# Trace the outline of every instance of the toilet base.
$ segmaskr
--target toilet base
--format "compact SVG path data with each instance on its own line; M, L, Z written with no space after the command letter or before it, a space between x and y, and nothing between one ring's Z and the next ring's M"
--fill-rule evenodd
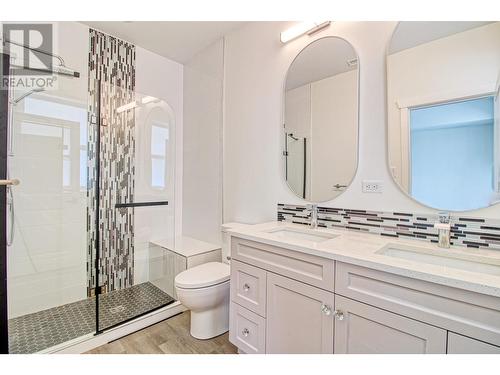
M229 330L229 303L225 301L216 308L203 311L191 311L190 334L197 339L209 339L221 335Z

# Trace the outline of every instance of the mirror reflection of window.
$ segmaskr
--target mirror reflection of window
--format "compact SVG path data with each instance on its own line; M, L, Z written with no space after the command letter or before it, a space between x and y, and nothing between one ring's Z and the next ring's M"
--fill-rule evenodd
M166 179L167 173L167 156L168 150L167 150L169 138L169 133L168 124L156 122L152 124L151 131L151 187L158 189L165 189L167 183Z
M394 179L405 192L423 204L443 210L469 210L488 206L499 201L500 141L499 123L500 47L500 22L400 22L392 37L387 58L388 150L390 168Z
M54 150L58 150L60 161L54 165L61 175L60 182L64 190L87 191L87 112L83 104L77 103L71 103L56 97L52 97L40 93L38 97L34 95L24 99L22 112L17 113L21 121L20 136L53 137L46 138L47 148L53 150L47 154L52 154ZM43 139L39 139L39 144L44 144Z
M488 206L493 194L493 172L494 168L493 149L494 138L493 97L489 96L482 98L442 104L427 107L410 109L411 194L418 200L438 208L443 207L455 210L465 210Z

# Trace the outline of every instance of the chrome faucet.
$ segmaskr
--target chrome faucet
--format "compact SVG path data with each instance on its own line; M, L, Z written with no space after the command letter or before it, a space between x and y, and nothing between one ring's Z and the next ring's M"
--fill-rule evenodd
M450 246L451 227L450 220L450 214L447 212L438 212L438 221L434 225L435 228L438 229L438 246L442 248L449 248Z
M305 207L310 211L311 218L311 222L310 223L311 229L316 229L317 227L317 204L309 204Z

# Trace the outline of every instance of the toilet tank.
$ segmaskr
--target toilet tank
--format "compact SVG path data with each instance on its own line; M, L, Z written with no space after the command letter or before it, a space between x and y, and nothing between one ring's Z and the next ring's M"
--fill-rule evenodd
M247 225L245 224L240 223L236 223L232 222L234 223L226 223L222 224L221 228L222 234L222 262L225 263L229 263L230 259L231 249L230 238L230 234L226 231L239 227Z

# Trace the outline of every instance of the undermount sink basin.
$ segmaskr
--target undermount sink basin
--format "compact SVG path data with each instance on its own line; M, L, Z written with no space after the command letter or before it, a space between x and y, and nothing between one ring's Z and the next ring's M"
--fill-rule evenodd
M300 240L312 242L317 243L325 241L337 237L337 235L327 233L310 229L288 228L277 228L267 232L278 238L285 240Z
M448 249L438 250L390 244L377 251L376 254L379 254L396 258L403 259L428 264L441 266L478 273L500 276L500 259L494 259L474 254L468 254L450 253Z

